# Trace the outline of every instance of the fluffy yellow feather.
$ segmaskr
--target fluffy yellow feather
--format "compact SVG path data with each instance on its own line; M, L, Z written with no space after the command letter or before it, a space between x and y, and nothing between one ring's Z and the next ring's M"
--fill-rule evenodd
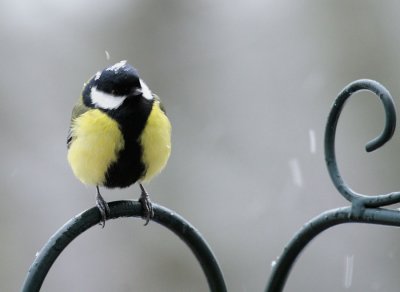
M109 166L116 161L118 152L124 148L124 140L121 131L119 130L118 123L109 117L98 109L94 109L86 112L73 120L71 131L73 141L68 152L68 160L75 175L82 183L90 185L102 185L105 180L105 175Z
M160 103L157 99L153 105L152 110L148 118L140 138L140 142L143 150L142 159L143 162L146 167L145 175L141 179L141 181L148 181L165 167L171 152L171 125L168 119L160 107Z

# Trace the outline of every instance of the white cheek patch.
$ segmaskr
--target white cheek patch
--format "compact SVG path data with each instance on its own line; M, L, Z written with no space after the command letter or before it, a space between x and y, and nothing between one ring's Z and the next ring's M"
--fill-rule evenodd
M152 100L153 98L153 96L149 88L142 79L140 79L140 83L142 90L142 94L144 98L148 100Z
M91 92L91 100L94 105L99 108L106 109L115 109L119 107L123 102L126 98L126 96L116 96L102 92L95 87L92 87Z

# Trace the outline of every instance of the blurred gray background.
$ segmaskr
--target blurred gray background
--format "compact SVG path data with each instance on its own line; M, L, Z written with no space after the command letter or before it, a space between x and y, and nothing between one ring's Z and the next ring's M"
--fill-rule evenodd
M323 141L325 122L335 96L347 83L360 78L373 78L387 86L399 105L400 87L400 4L396 1L151 1L103 1L23 1L3 0L0 4L0 120L1 138L0 195L0 291L18 291L36 254L55 231L73 216L94 205L95 188L83 186L73 175L66 160L66 137L72 107L86 80L97 71L124 58L137 68L152 90L161 96L173 125L173 152L166 170L148 185L152 200L178 212L196 226L205 237L215 253L223 270L229 291L263 291L271 271L271 264L281 253L284 246L303 224L323 211L348 204L333 187L324 164ZM42 291L208 291L206 280L193 255L179 239L154 222L143 228L143 221L130 218L107 222L106 228L94 227L72 242L57 260L45 281ZM330 229L311 243L298 260L288 280L285 291L399 291L400 231L395 228L349 224ZM349 101L339 123L337 138L337 155L343 175L353 189L366 195L400 190L399 132L389 143L375 153L365 154L364 145L382 130L384 119L383 110L377 98L369 93L359 93ZM122 190L102 190L107 201L138 198L140 189L135 186Z

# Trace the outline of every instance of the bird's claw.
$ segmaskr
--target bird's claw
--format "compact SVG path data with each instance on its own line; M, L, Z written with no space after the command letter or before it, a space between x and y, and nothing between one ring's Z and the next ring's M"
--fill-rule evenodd
M104 228L105 224L106 221L110 214L110 209L107 202L106 202L100 194L98 187L97 188L96 205L99 210L101 215L101 219L99 224Z
M143 211L142 217L145 221L145 222L144 226L148 225L149 221L154 217L154 212L153 207L148 194L142 185L143 184L139 184L141 189L141 195L139 199L140 204L141 202L142 208L142 213Z

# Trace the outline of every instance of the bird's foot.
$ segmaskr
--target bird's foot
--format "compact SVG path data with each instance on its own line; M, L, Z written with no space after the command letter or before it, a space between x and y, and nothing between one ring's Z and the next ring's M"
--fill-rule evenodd
M107 202L104 200L99 191L98 185L96 188L97 188L96 204L100 212L101 216L100 226L101 225L103 229L105 225L105 223L110 214L110 209Z
M139 185L141 189L141 195L139 199L140 204L141 202L143 212L142 217L145 221L145 223L144 225L145 227L154 216L154 212L153 207L148 194L142 185L142 184L139 183Z

